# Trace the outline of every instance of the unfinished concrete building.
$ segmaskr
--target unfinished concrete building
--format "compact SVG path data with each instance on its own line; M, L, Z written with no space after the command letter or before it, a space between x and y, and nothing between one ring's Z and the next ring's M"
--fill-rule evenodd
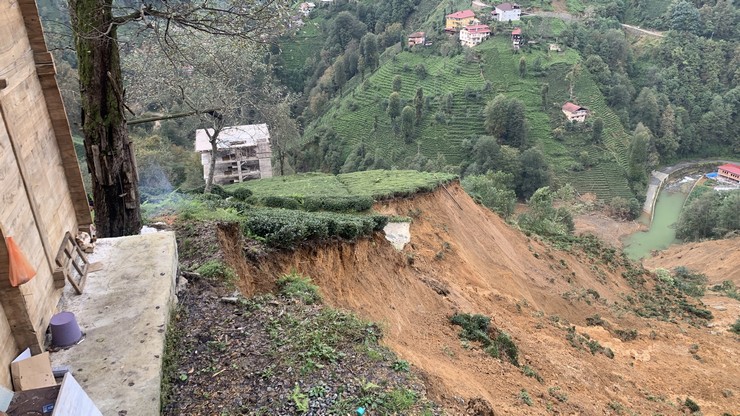
M270 135L266 124L256 124L226 127L219 134L217 140L218 149L215 162L214 183L222 185L257 179L272 177ZM212 147L208 136L213 134L213 129L200 129L196 131L195 150L201 154L201 161L203 166L204 178L206 181L210 173L211 154Z

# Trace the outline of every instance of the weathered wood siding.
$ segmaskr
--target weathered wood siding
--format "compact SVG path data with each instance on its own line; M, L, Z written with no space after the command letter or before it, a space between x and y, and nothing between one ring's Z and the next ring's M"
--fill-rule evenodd
M37 277L19 288L37 340L41 343L49 320L54 311L62 291L54 288L52 273L56 252L67 230L75 234L79 226L92 223L65 112L55 79L55 72L51 56L46 48L34 0L0 1L0 79L6 79L7 87L0 92L0 223L8 235L14 238L37 271ZM10 386L8 363L26 345L18 345L11 331L13 310L4 302L5 307L0 313L0 384ZM0 287L7 286L7 261L0 257Z

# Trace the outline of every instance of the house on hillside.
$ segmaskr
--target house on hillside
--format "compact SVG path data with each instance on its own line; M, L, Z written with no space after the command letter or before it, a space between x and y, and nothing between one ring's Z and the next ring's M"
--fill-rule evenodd
M472 47L477 45L481 43L491 35L491 31L488 25L481 24L465 26L460 32L460 41L463 46Z
M310 12L316 7L315 3L311 2L304 2L299 5L299 9L304 16L309 16Z
M718 177L735 183L740 183L740 165L732 163L728 163L718 167Z
M550 43L552 44L549 44L548 49L550 51L558 52L562 52L562 47L558 44L554 43Z
M588 114L588 110L584 107L579 106L571 102L566 102L562 107L562 111L570 122L584 122Z
M521 28L515 28L511 33L511 38L514 49L519 49L520 46L522 42L522 32Z
M425 32L414 32L408 36L408 46L411 47L418 45L424 45L426 41Z
M217 143L218 149L216 156L214 176L214 184L227 184L256 179L272 177L270 135L266 124L257 124L226 127L220 132ZM195 151L200 153L203 167L204 177L207 181L210 170L211 154L211 145L208 134L213 134L213 129L200 129L196 131Z
M502 22L512 21L516 21L520 20L521 14L521 6L515 3L510 3L506 2L496 6L492 12L491 10L491 15L492 19Z
M446 16L446 24L445 31L453 33L457 32L464 27L480 23L472 10L465 10L453 13Z

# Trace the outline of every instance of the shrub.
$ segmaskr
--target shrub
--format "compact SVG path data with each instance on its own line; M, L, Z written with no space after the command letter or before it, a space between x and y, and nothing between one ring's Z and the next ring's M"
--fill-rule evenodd
M299 201L295 197L277 196L267 196L260 199L259 202L263 205L267 207L278 208L283 208L287 209L296 210L300 209L301 205Z
M277 284L281 294L288 298L297 299L308 305L321 302L321 297L318 291L318 287L314 285L312 281L309 277L305 277L299 274L295 270L290 273L278 278Z
M738 335L740 335L740 317L739 317L734 324L730 327L729 331L734 333Z
M606 323L605 322L599 315L594 315L586 318L586 324L589 326L602 326Z
M687 268L682 266L674 268L673 284L677 288L690 296L699 297L704 295L707 279L706 275L699 273L694 273Z
M633 329L627 330L617 329L616 328L615 333L619 339L625 342L630 341L637 339L638 335L638 334L637 330Z
M241 187L233 190L231 193L234 198L241 201L245 201L253 195L252 191L247 188Z
M470 341L480 342L486 346L490 345L491 341L488 335L488 331L490 322L490 318L483 315L477 314L473 315L456 313L450 318L450 322L461 327L460 338Z
M700 406L695 402L689 398L687 397L684 403L684 404L689 410L693 412L697 412L700 411Z

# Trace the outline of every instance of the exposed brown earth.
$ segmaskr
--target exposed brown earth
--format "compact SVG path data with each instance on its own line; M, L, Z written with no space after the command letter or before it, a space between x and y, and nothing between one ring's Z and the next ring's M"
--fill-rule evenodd
M426 374L428 394L453 414L465 414L473 397L490 403L496 414L538 415L543 414L628 414L628 410L645 414L681 414L684 401L689 396L706 415L737 412L740 407L740 351L737 337L726 330L728 323L711 327L693 327L681 321L673 323L637 317L624 297L638 295L621 275L622 267L607 266L581 252L560 252L508 226L496 215L473 202L458 185L429 194L378 204L375 209L385 214L412 216L411 243L399 253L381 236L352 243L327 243L245 260L237 230L222 229L220 236L229 261L240 272L242 289L247 295L274 290L276 277L293 269L314 278L328 304L354 311L363 318L377 322L384 328L386 345ZM449 316L458 311L491 316L493 326L510 333L520 351L520 362L534 369L544 381L525 376L519 368L486 355L475 343L461 343L457 328L449 324ZM567 338L570 333L586 334L614 352L614 358L572 347ZM637 330L636 340L621 341L615 329ZM586 318L598 314L606 322L601 326L586 326ZM527 390L533 405L524 404L522 389Z

